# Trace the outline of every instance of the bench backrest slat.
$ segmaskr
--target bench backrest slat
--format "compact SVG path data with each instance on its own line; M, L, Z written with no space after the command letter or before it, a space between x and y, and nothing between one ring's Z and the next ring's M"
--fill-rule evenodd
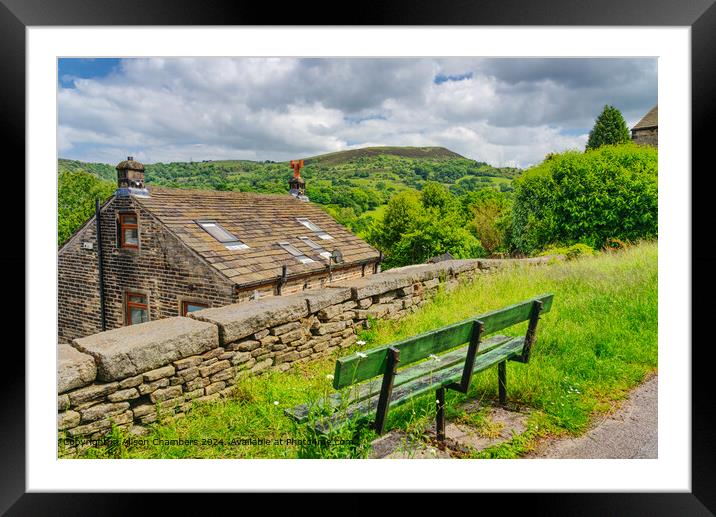
M428 357L432 354L436 354L464 344L469 341L475 320L481 320L484 324L483 336L498 331L529 319L534 300L543 301L542 313L549 312L554 294L545 294L523 302L462 321L397 342L363 352L364 358L356 353L337 360L333 384L334 388L338 389L384 374L388 348L392 346L400 350L400 367Z

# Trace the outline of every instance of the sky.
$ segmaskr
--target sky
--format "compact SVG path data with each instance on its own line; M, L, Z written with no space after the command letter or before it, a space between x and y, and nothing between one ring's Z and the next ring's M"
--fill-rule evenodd
M606 104L619 108L630 128L657 103L657 59L651 58L190 58L72 59L58 59L59 158L115 164L129 156L145 163L231 159L283 161L367 146L442 146L472 159L498 166L526 167L540 162L549 153L583 148L596 118Z

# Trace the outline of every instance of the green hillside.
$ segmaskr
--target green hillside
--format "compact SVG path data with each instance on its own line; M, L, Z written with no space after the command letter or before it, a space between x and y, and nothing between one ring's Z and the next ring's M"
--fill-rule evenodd
M443 148L371 148L309 158L303 172L309 197L342 224L384 253L384 268L424 262L430 258L448 253L457 258L536 255L546 250L564 249L564 253L587 253L590 249L618 248L641 239L657 238L657 176L658 150L630 143L583 152L573 151L550 155L540 164L523 173L516 169L495 167L456 155ZM225 160L146 164L147 185L286 194L292 171L288 163ZM95 198L110 195L115 188L113 165L59 160L59 243L64 242L92 213ZM376 149L389 149L391 154L375 154Z
M514 168L497 168L486 163L468 159L443 147L370 147L305 158L306 167L301 172L307 183L307 193L312 201L321 205L342 223L360 234L381 214L392 196L406 190L421 190L426 182L439 182L457 196L487 188L511 191L511 181L522 171ZM222 160L214 161L157 163L145 165L146 184L176 188L191 188L270 193L286 193L292 172L288 162L260 162L244 160ZM105 181L116 182L114 164L90 163L73 160L58 159L58 171L62 184L63 173L85 173Z

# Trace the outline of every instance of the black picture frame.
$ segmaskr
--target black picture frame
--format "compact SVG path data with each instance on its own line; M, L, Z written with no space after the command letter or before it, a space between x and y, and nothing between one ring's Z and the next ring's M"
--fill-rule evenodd
M692 278L698 278L692 289L692 489L690 493L485 494L472 497L486 508L509 499L510 511L520 506L531 513L550 515L713 515L716 510L716 451L713 426L715 409L710 382L714 344L709 340L698 340L696 330L706 322L713 305L707 295L713 292L716 255L711 244L711 190L704 183L712 174L706 158L712 145L709 130L716 113L716 7L713 0L601 0L553 0L546 2L511 0L489 0L456 2L413 0L372 3L364 8L353 9L350 18L339 15L338 4L298 3L281 5L268 3L116 0L0 0L0 71L0 112L3 116L3 174L14 173L13 193L4 200L22 204L27 194L17 171L25 171L24 141L25 137L25 29L30 26L135 25L449 25L658 26L691 26L692 116L692 169L701 171L698 190L692 187ZM0 451L0 511L13 515L117 515L147 507L138 494L49 494L25 493L25 355L17 340L6 336L2 359L5 366L0 377L4 406L0 414L0 423L4 438ZM23 271L27 274L24 239L17 239L1 258L4 271ZM186 504L182 496L162 497L162 507L167 513ZM343 498L345 508L365 507L354 494ZM25 292L18 274L8 274L6 282L17 282L14 293ZM690 338L685 331L682 346L686 350ZM708 241L697 246L697 237Z

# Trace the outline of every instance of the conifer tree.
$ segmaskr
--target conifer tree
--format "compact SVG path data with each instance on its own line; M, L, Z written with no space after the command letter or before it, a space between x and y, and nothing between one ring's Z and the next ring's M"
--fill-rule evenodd
M588 141L586 146L586 150L595 149L605 145L612 145L631 141L629 131L625 121L620 111L616 108L606 104L603 110L596 120L593 128L590 132Z

